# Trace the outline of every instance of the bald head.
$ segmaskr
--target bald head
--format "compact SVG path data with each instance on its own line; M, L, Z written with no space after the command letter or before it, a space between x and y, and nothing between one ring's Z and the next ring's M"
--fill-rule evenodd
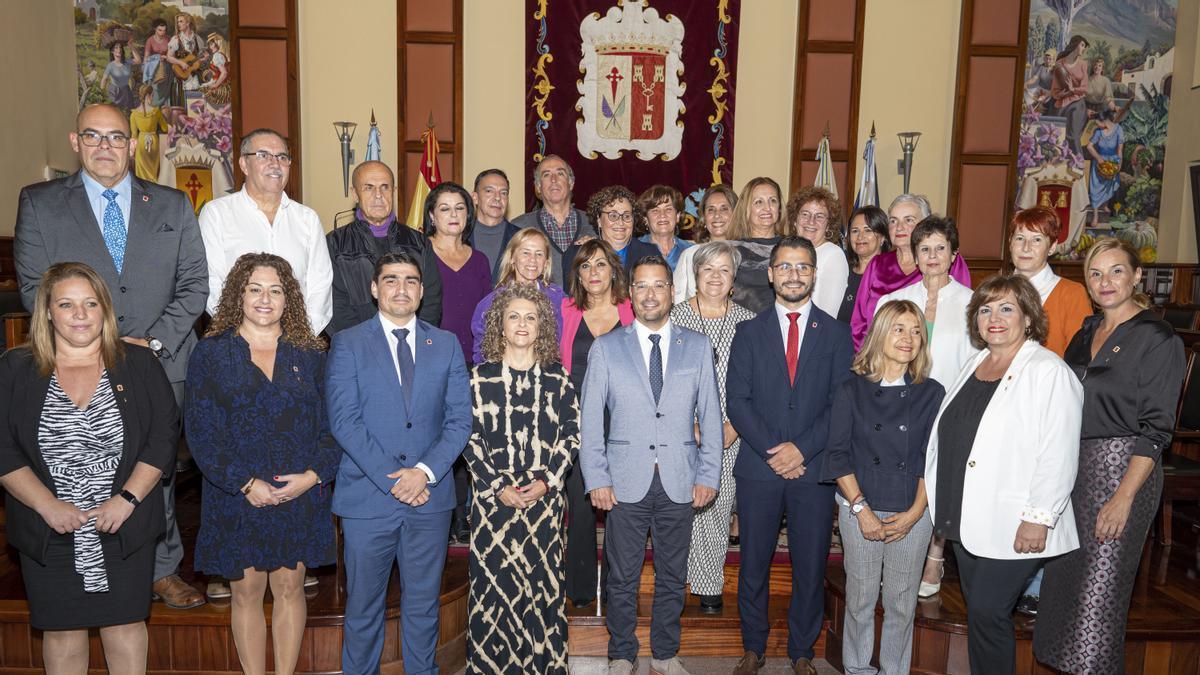
M103 186L110 188L123 180L128 173L129 162L137 146L130 141L130 127L128 117L114 106L107 104L95 104L86 107L77 114L76 129L69 134L69 140L85 172Z
M367 221L374 225L379 225L392 214L395 184L393 171L385 164L378 161L366 161L353 170L352 182L358 205Z

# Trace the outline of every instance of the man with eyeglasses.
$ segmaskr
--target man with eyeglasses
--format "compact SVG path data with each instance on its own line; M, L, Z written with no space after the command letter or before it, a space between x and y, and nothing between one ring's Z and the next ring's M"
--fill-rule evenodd
M332 292L333 272L323 226L314 210L290 198L285 191L293 160L283 136L272 129L256 129L245 135L241 141L239 165L246 178L242 190L213 200L203 207L199 219L208 261L209 296L207 309L210 315L215 313L225 279L236 260L245 253L262 252L279 255L288 261L302 290L313 334L320 334L330 321L332 314Z
M792 581L787 652L795 675L815 675L813 645L819 636L823 620L823 582L831 535L834 501L834 486L819 484L834 390L851 376L852 349L849 328L812 303L817 254L810 240L791 234L781 239L770 252L768 277L774 289L775 303L755 318L738 325L731 347L726 385L727 413L743 444L733 469L738 497L741 555L738 583L738 603L744 655L734 670L735 675L754 675L763 665L769 628L768 603L771 568L782 519L786 518Z
M661 675L688 675L677 656L694 510L710 504L718 492L723 441L722 411L709 337L670 322L673 292L670 267L659 254L638 259L632 272L631 295L636 320L626 328L616 329L594 340L582 390L580 463L586 489L595 508L609 511L604 544L609 565L607 614L609 673L620 675L636 672L638 591L648 534L653 537L655 585L650 634L652 671ZM611 413L606 425L605 408Z
M69 138L83 168L66 178L26 186L21 192L15 230L14 255L24 306L31 310L42 274L54 263L73 261L88 264L103 278L112 296L118 332L126 342L150 348L158 358L173 387L177 404L182 399L188 361L197 339L191 327L204 309L208 291L205 254L193 207L183 192L138 178L130 172L130 161L137 147L131 142L128 116L112 105L97 103L81 110ZM204 604L203 596L180 578L177 572L183 553L174 511L174 472L163 478L167 532L156 548L153 592L172 608L184 609Z
M574 244L581 244L597 235L587 218L587 214L573 206L573 193L574 177L573 170L561 157L551 154L544 157L537 165L534 172L534 193L541 202L542 206L515 218L512 223L519 228L535 228L546 234L550 241L552 250L552 283L564 288L564 269L569 269L564 264L564 254Z

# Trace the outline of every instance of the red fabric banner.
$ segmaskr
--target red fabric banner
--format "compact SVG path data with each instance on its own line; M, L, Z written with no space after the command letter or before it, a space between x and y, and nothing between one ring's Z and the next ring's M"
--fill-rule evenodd
M734 121L734 83L737 61L737 42L740 0L527 0L527 91L526 170L531 177L538 161L548 153L562 156L575 171L574 202L583 209L590 194L605 186L622 183L637 193L654 184L673 185L687 197L687 211L694 216L701 192L716 182L731 183ZM534 208L536 197L529 191L526 207Z

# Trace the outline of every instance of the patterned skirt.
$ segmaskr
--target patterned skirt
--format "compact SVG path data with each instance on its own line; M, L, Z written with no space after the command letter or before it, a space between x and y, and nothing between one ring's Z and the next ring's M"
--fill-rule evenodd
M1112 542L1099 542L1094 535L1099 510L1115 493L1129 465L1136 437L1087 439L1081 442L1078 476L1071 496L1081 547L1046 564L1033 650L1042 663L1068 673L1113 675L1124 672L1124 643L1129 604L1144 543L1159 503L1163 478L1161 465L1157 465L1136 495L1122 537Z

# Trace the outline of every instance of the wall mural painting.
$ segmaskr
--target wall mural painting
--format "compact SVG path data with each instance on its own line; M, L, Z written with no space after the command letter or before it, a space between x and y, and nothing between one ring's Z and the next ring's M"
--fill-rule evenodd
M233 190L232 149L231 76L228 45L228 0L75 0L75 20L79 106L103 102L114 104L129 115L132 141L136 146L133 169L139 178L178 188L188 195L197 213L206 202Z
M1079 260L1097 237L1116 236L1133 244L1145 263L1157 258L1157 233L1174 54L1177 0L1031 0L1019 149L1017 207L1022 208L1040 204L1055 208L1068 226L1060 235L1056 255L1059 259Z
M740 0L526 0L527 86L526 165L529 175L546 154L560 154L574 169L577 207L599 188L620 183L638 192L656 183L672 185L686 195L683 237L689 237L699 198L711 184L732 181L735 77ZM534 194L529 193L527 206L533 207Z

